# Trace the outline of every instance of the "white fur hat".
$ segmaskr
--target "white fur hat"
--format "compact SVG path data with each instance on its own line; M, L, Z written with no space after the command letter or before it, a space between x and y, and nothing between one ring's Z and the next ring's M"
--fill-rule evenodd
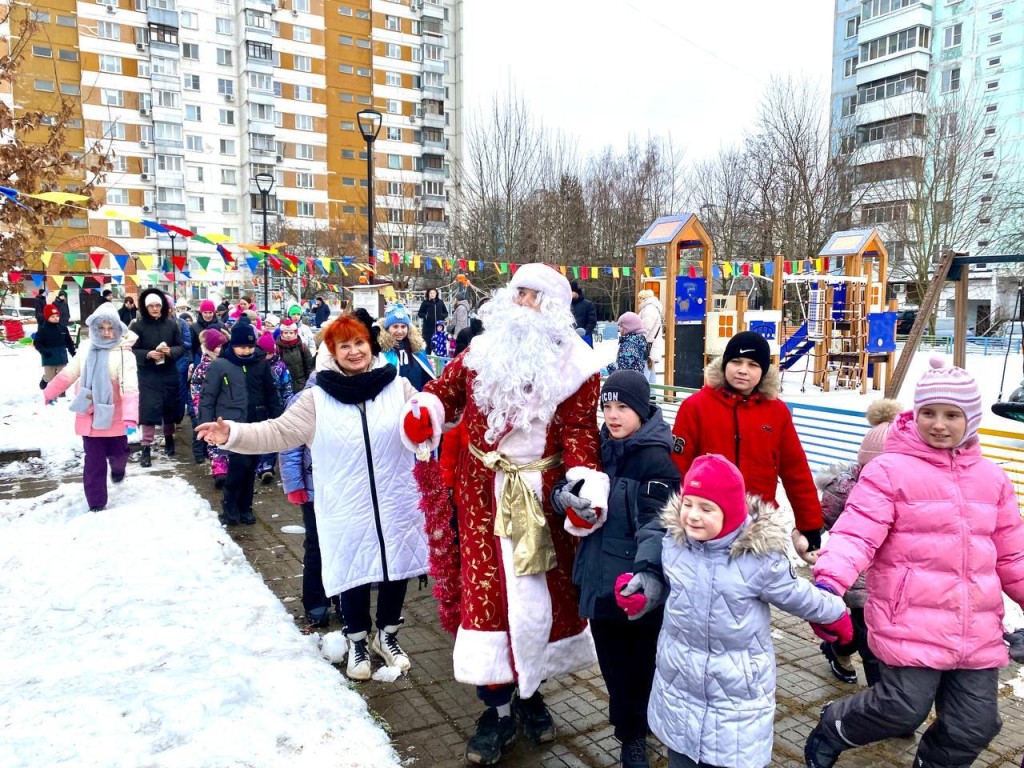
M523 265L517 269L509 284L510 288L528 288L542 293L547 297L561 302L568 307L572 300L572 294L569 282L558 270L551 266L543 263L531 263Z

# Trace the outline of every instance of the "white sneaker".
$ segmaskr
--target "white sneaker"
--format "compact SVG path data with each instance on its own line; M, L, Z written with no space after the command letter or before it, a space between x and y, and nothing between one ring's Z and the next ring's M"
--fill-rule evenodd
M382 658L387 666L396 667L405 672L411 667L411 663L407 655L398 643L397 637L398 625L389 625L376 631L370 641L370 650Z
M367 680L371 678L372 672L371 664L367 646L367 637L368 633L364 631L346 636L349 642L348 659L346 673L349 678L355 680Z

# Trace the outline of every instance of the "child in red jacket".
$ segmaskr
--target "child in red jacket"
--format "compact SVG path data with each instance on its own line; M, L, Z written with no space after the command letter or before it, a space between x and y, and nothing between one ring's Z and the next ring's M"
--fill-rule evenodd
M770 364L771 354L768 342L759 334L745 330L729 340L723 356L712 361L705 369L705 384L700 391L684 400L678 412L673 429L674 437L673 458L684 476L697 456L713 453L725 456L739 468L748 492L775 506L777 485L780 478L795 515L796 527L806 542L801 541L798 550L804 559L813 564L821 544L822 512L815 483L788 408L778 397L780 382L778 368Z

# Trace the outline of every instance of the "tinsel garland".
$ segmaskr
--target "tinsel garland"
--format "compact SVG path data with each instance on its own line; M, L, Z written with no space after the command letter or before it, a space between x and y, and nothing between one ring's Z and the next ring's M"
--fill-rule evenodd
M428 540L429 573L435 579L433 593L438 602L438 608L441 626L454 636L461 622L461 584L460 559L456 532L452 525L454 509L450 499L450 490L443 481L440 465L435 458L424 461L415 461L414 476L420 491L420 508L425 516L425 529Z

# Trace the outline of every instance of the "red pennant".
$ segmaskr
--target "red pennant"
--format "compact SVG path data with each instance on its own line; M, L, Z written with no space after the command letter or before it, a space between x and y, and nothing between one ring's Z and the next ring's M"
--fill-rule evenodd
M166 223L163 223L162 226L166 229L179 235L186 237L191 237L195 235L195 232L178 226Z
M187 257L183 256L172 256L172 262L176 269L180 271L184 271L187 260Z
M830 270L830 257L823 257L823 272L827 274Z
M688 269L688 276L691 278L695 278L697 277L696 268L694 265L690 265Z
M289 253L284 253L283 256L289 260L293 265L298 266L300 260L299 257Z
M300 282L302 287L304 288L308 285L308 280L305 278L300 278Z
M9 282L13 284L16 283L20 283L23 274L21 271L13 270L8 273L9 278Z
M750 273L750 263L742 263L742 275L745 277L749 277Z
M580 269L580 279L585 280L589 279L590 267L586 266L582 266Z
M392 264L396 266L400 264L400 256L398 252L391 252L390 255Z
M792 274L792 263L789 261L785 261L784 264L784 270L785 274Z
M283 263L278 257L270 255L268 258L270 265L275 269L279 270L283 267Z
M90 259L95 269L99 269L101 265L103 258L103 253L90 253Z
M165 277L168 281L175 282L175 277L174 273L170 272L165 272Z
M466 259L460 259L458 260L459 268L462 270L467 270L468 266L467 261Z

